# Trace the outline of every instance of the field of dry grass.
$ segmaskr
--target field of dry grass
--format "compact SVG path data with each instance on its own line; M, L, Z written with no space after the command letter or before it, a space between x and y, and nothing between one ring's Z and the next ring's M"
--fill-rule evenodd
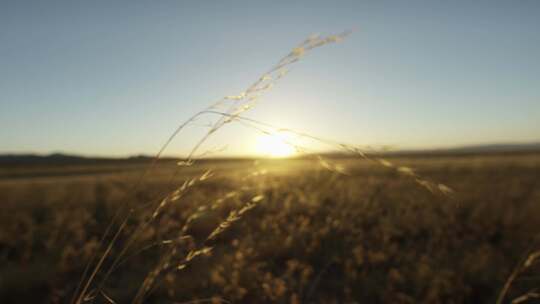
M65 303L70 301L88 262L98 248L100 239L121 205L136 210L116 244L126 244L139 223L147 220L150 215L136 213L141 205L157 202L185 181L195 180L179 199L171 202L137 237L104 281L105 272L98 272L96 280L99 284L89 296L96 303L107 303L109 297L117 303L128 303L158 264L166 267L155 277L144 303L180 303L196 300L239 303L494 303L504 283L518 262L535 243L540 232L540 154L391 159L395 163L413 167L423 176L452 187L456 193L450 196L432 193L396 171L359 159L332 160L345 168L345 174L328 171L312 160L251 160L214 162L186 168L175 176L175 164L159 164L140 187L134 187L146 166L141 164L5 168L0 184L0 303ZM513 299L538 284L538 277L524 276L515 281L508 293ZM121 253L121 246L115 246L105 262L108 268ZM242 210L247 201L250 207L237 220L227 221L233 210ZM227 229L211 237L212 232L224 222ZM213 172L202 179L198 177L210 168Z

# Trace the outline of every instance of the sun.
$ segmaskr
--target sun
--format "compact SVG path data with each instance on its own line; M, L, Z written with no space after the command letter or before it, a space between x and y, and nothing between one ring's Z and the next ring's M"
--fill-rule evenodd
M285 136L281 134L273 134L271 135L267 135L261 136L257 138L256 149L259 154L264 155L275 158L283 158L292 156L295 152L295 148L290 144L288 143L289 139Z

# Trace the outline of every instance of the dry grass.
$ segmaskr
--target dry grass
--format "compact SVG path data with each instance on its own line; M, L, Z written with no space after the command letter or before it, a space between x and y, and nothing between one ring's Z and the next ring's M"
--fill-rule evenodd
M413 165L424 175L453 186L457 196L452 199L429 193L391 170L360 160L334 160L348 169L348 175L338 174L316 166L317 162L306 160L258 161L257 171L265 174L249 175L252 162L214 164L214 175L203 183L194 184L180 202L168 206L167 212L157 216L153 225L145 229L103 287L102 292L118 303L129 302L151 269L155 269L174 245L178 252L170 262L171 268L159 277L145 302L179 302L217 297L233 302L350 302L354 300L370 302L450 302L465 303L494 302L508 276L539 230L540 211L537 172L540 166L540 156L509 156L426 160L394 159L394 163ZM43 178L2 182L2 253L2 303L46 301L52 303L69 301L87 261L96 249L100 238L121 202L127 187L140 174L136 171L124 174L111 174L88 177ZM154 182L139 190L131 201L134 207L167 190L174 165L163 165L156 169ZM209 235L245 204L258 195L265 197L240 220L232 222L225 231L208 240ZM509 298L514 299L534 288L534 281L519 279L509 290ZM203 174L207 169L202 167L200 171L178 176L179 180ZM134 218L128 225L129 230L135 229L140 219ZM95 303L105 302L102 295L96 294ZM116 257L121 249L115 247L110 255ZM180 233L191 238L177 238ZM120 240L123 244L129 237L124 236Z
M72 302L79 304L101 294L108 302L112 299L103 292L106 281L122 260L131 247L164 210L167 206L181 198L187 190L198 182L207 179L208 171L201 176L187 180L178 188L174 190L158 203L142 206L150 208L131 207L123 208L127 203L122 204L105 231L97 247L104 249L100 254L96 253L90 260L75 291ZM161 155L176 136L187 126L194 123L201 116L207 114L220 114L219 118L211 124L208 131L193 147L184 161L178 163L179 166L191 166L197 158L197 154L202 145L218 130L228 123L242 120L240 115L250 109L264 92L268 90L286 74L287 67L297 62L308 52L318 47L331 43L339 42L350 33L346 32L342 34L324 37L312 36L293 49L274 66L240 94L225 97L188 119L176 129L157 154L153 162L143 174L139 182L135 186L135 190L146 181L146 177L154 168ZM171 269L182 269L196 256L209 253L213 248L205 245L198 249L190 250L178 263L179 256L185 253L177 249L183 244L176 242L192 236L180 234L173 239L167 240L170 244L169 249L152 270L148 273L133 299L133 303L142 303L154 287L157 280ZM236 211L232 211L227 219L223 222L208 236L207 240L211 240L224 231L235 221L239 220L243 213L253 208L256 201L252 199L247 205ZM99 283L95 283L96 277L104 267L113 250L117 246L123 247L108 268ZM139 224L133 231L129 231L129 237L122 245L118 245L119 239L125 231L130 220L137 217ZM152 216L143 219L136 213L141 209L144 218L145 209L150 209ZM208 153L204 151L199 157ZM254 129L267 132L259 128ZM110 237L110 241L104 242Z

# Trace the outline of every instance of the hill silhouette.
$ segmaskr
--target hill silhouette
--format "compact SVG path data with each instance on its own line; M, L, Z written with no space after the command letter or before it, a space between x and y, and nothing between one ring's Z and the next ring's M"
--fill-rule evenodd
M138 155L124 158L104 157L89 157L78 155L59 153L47 154L49 155L29 154L0 154L0 166L48 165L81 165L104 164L117 164L121 163L132 164L142 164L151 162L154 157L145 155ZM504 154L527 153L533 153L540 152L540 142L536 143L514 144L500 144L474 145L452 148L421 150L399 150L380 152L387 157L398 156L418 157L455 156L463 156L481 154ZM220 158L209 158L204 161L235 160L239 160L246 159L246 157L222 157ZM183 159L180 157L176 158L172 157L162 157L159 162L173 162ZM347 155L339 152L323 153L329 157L343 157Z

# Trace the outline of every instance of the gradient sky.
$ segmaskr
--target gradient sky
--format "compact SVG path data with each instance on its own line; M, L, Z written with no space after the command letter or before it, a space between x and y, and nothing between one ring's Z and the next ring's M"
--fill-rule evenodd
M2 0L0 6L0 153L47 153L59 151L92 155L154 154L179 123L221 97L242 91L295 45L313 33L329 34L355 28L354 33L342 43L326 46L310 53L246 116L354 144L388 144L400 148L426 148L488 143L540 141L540 1L189 1L173 0L151 1L44 1ZM229 144L227 154L252 154L257 133L239 126L230 126L217 134L207 147ZM194 127L181 134L167 154L183 153L205 129Z

